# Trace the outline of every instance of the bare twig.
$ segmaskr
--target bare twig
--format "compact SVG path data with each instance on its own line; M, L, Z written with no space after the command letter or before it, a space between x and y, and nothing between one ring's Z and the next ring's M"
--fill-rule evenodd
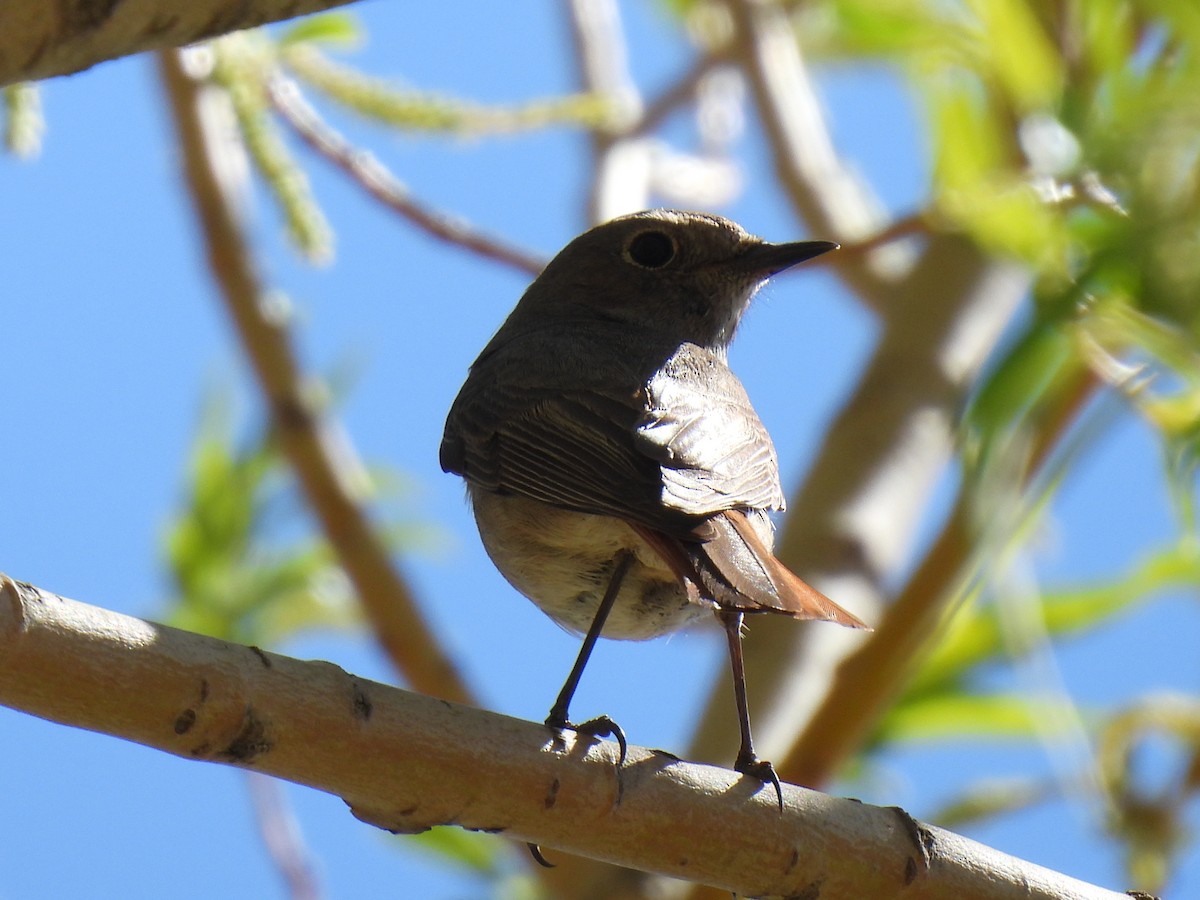
M281 785L276 781L256 772L248 772L247 784L259 831L269 855L283 878L290 900L318 900L322 895L315 871L295 818L287 804Z
M614 112L610 126L592 131L593 176L588 201L589 222L599 222L647 207L651 177L650 146L645 138L632 132L641 115L642 103L637 86L628 70L626 47L616 0L565 0L581 86L588 93L603 98Z
M881 207L837 154L787 14L771 0L725 0L734 25L733 51L745 71L770 147L779 182L787 192L796 211L814 235L851 245L885 228ZM871 254L865 260L831 259L839 274L866 305L878 310L890 286L902 275L911 263L911 255L896 248Z
M0 575L0 703L49 720L118 736L189 759L234 765L340 795L359 819L393 831L416 832L441 823L489 831L676 877L712 884L748 897L761 895L896 898L911 900L1119 900L1120 895L1018 860L913 819L901 810L878 808L785 785L783 814L761 784L731 771L685 763L644 748L631 747L618 779L615 745L567 735L555 741L542 725L445 702L357 678L326 662L305 662L149 623L55 596Z
M357 148L321 118L305 98L294 80L276 71L267 81L267 90L271 102L284 121L316 152L342 169L357 184L405 218L432 236L533 275L539 274L546 261L505 241L485 234L463 219L432 208L415 199L405 184L398 179L371 153Z
M645 135L653 131L675 110L692 100L700 82L716 68L729 62L728 51L710 51L697 57L689 68L658 96L647 102L640 116L624 133L628 136Z
M890 243L906 238L928 233L928 226L922 214L916 213L894 221L878 232L853 242L841 246L837 254L827 254L812 261L813 264L821 264L834 261L834 257L838 257L842 262L872 253L873 251Z
M263 395L284 450L325 533L357 591L378 639L414 689L436 696L467 702L471 694L427 625L405 582L391 565L387 550L359 505L353 476L360 467L345 437L328 414L316 408L297 363L286 327L262 288L231 198L214 159L220 142L201 114L201 85L184 70L180 51L163 51L158 58L183 156L185 177L199 219L211 269Z

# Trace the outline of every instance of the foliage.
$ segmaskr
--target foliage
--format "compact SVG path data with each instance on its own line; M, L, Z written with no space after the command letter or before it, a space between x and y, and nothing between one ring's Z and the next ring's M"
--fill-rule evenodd
M239 444L233 440L227 403L218 400L209 404L193 448L184 503L168 527L165 540L166 562L176 592L168 605L170 625L248 644L273 646L305 629L348 627L358 621L351 588L324 541L303 538L285 542L277 536L298 513L285 465L272 438L265 433Z

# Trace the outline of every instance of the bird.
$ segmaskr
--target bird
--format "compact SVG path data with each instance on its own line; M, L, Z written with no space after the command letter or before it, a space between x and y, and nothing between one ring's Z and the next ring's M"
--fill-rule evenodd
M726 634L741 738L734 769L773 787L782 810L782 789L773 765L757 756L752 740L741 643L744 616L767 613L866 628L861 620L803 581L774 556L771 512L784 508L777 453L742 384L728 365L728 349L751 298L771 276L838 247L829 241L766 242L726 218L704 213L658 209L618 217L592 228L565 245L532 283L473 364L449 412L439 453L442 470L462 476L485 551L507 581L568 631L584 636L580 652L544 723L559 733L568 728L619 741L621 765L627 752L624 731L607 715L572 724L568 708L598 638L652 639L714 614Z

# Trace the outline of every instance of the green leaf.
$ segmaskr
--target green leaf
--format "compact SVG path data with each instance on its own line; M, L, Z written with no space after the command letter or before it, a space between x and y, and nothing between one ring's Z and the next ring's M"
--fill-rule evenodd
M215 62L213 80L224 88L231 103L245 147L282 213L291 242L310 262L321 264L329 262L333 255L333 231L312 192L308 177L289 151L271 117L265 93L266 70L271 63L271 54L261 40L254 40L240 32L212 41Z
M344 47L354 47L361 43L364 35L357 18L349 12L341 11L323 13L302 18L278 36L277 41L280 46L287 46L309 42Z
M928 816L929 820L945 828L958 830L1004 814L1032 807L1051 799L1062 792L1057 783L1020 777L986 779L970 786L956 797Z
M1200 583L1200 550L1188 539L1178 545L1150 554L1124 576L1091 587L1047 593L1043 598L1042 609L1046 630L1052 637L1061 638L1101 627L1122 611L1159 593ZM1003 659L1008 655L998 614L993 606L963 607L949 622L944 637L926 658L910 685L909 692L916 699L939 689L960 684L972 670L983 664Z
M292 46L284 49L282 60L299 78L331 98L367 118L412 131L439 132L473 136L536 129L559 123L593 126L609 122L612 112L609 104L601 98L585 94L532 101L516 107L497 107L484 105L449 96L413 90L335 63L310 46Z
M416 844L420 849L434 854L461 867L485 875L495 875L500 867L500 862L507 853L507 848L503 841L492 834L470 831L454 826L437 826L419 834L402 836L402 840L407 844Z
M20 158L32 158L40 152L45 126L39 88L35 83L23 82L8 85L3 88L4 118L4 143L9 152Z
M1025 0L971 0L969 5L977 17L979 25L977 37L987 56L981 65L986 76L994 79L1018 113L1023 115L1056 107L1063 80L1062 65L1058 53Z
M1037 735L1046 727L1046 723L1055 721L1053 706L1019 694L999 694L977 695L957 690L912 699L896 706L884 717L875 736L875 743L891 743L897 741L927 741L951 738L975 738L979 739L1012 738L1028 739Z

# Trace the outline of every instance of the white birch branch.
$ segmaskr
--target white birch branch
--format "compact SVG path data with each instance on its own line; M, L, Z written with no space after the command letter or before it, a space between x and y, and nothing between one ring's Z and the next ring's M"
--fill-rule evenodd
M722 887L743 896L902 897L906 900L1032 898L1063 900L1116 900L1121 896L1010 857L948 832L918 823L898 808L884 809L785 785L782 815L769 789L731 771L679 761L663 753L633 746L618 774L614 745L566 736L557 742L543 726L400 690L356 677L329 663L302 661L131 618L57 596L0 575L0 703L45 719L123 738L189 759L238 766L339 795L358 819L395 832L416 832L439 824L482 830L636 868Z
M43 0L5 0L0 5L0 85L74 73L102 62L143 51L181 46L235 31L345 5L349 0L193 0L184 3L161 0L87 0L83 2L47 2Z

